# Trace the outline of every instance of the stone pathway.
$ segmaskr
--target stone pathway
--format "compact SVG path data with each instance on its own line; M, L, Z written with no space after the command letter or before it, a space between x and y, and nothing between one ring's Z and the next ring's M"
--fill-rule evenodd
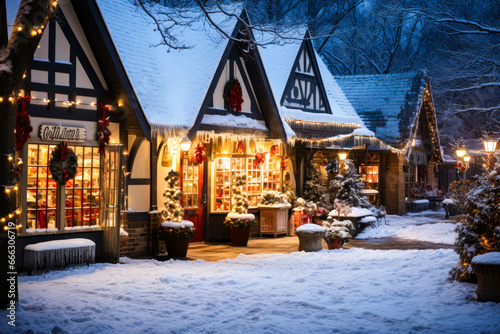
M248 255L259 254L290 253L298 251L299 238L295 237L261 238L250 239L247 247L233 247L230 242L226 244L212 243L195 243L190 245L187 255L189 260L219 261L219 260L236 258L240 253ZM388 238L370 239L353 239L342 247L346 249L353 248L388 250L396 249L403 250L415 249L419 250L426 249L438 249L442 248L453 249L453 245L442 244L420 241L403 239L394 237L386 237ZM323 239L323 248L327 249L327 246Z

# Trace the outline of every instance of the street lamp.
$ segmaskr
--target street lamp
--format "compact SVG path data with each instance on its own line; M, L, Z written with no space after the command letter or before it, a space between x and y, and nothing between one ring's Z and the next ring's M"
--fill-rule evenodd
M456 154L459 159L465 158L463 157L466 156L467 152L463 142L464 141L460 141L459 145L456 150Z
M338 154L340 162L341 161L345 161L347 157L348 154L345 152L339 152Z
M497 144L497 140L493 135L490 131L487 135L487 139L483 140L484 147L487 154L491 154L495 152Z
M184 151L188 151L191 145L191 142L188 137L184 137L180 143L181 150Z

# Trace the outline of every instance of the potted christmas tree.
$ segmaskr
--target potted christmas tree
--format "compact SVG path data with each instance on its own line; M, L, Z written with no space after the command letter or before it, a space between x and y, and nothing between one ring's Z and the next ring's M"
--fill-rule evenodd
M225 219L224 224L229 227L232 245L247 246L251 228L255 221L255 216L252 214L248 214L248 198L245 190L246 184L246 175L240 174L234 175L232 186L232 196L231 200L232 204L232 212L228 213Z
M259 202L260 216L260 235L267 234L273 234L275 238L279 234L286 234L288 231L288 212L292 205L287 202L287 195L277 191L263 191Z
M342 221L335 219L335 213L333 210L328 216L327 220L322 223L323 227L325 228L325 232L324 239L328 246L329 250L333 249L337 249L341 248L343 244L351 240L355 234L356 230L353 224L350 220L342 220Z
M179 186L179 173L171 170L165 179L167 182L167 186L163 195L165 198L165 208L162 212L162 218L166 221L160 224L159 239L165 240L168 256L171 258L179 258L186 257L190 239L195 235L194 226L192 222L183 220L184 210L180 204L180 200L182 197L182 192Z

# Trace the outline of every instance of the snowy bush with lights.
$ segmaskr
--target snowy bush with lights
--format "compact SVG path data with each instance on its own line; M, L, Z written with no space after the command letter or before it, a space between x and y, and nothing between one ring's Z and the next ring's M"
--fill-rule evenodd
M469 192L465 204L465 219L462 220L456 229L458 236L455 242L455 251L460 257L460 262L453 267L450 272L453 279L461 281L475 282L477 278L470 265L471 261L474 256L492 252L500 252L500 163L497 161L493 169L479 177L476 183Z
M326 220L322 224L326 231L324 238L327 243L333 243L334 239L341 239L341 245L349 241L355 236L356 230L353 224L350 220L344 220L340 221L335 218L334 214L330 214Z
M225 225L234 230L244 229L253 225L256 217L252 214L248 214L248 209L249 205L248 196L246 190L246 175L242 174L238 174L234 176L232 184L232 196L231 200L232 206L232 212L227 215L224 222Z
M259 206L272 206L281 205L285 206L290 205L287 200L287 195L278 191L263 191L260 198L259 199Z
M345 160L346 168L340 169L340 173L336 175L335 179L330 182L329 188L331 201L338 200L353 207L370 208L374 206L370 203L369 203L362 191L365 187L365 184L361 180L353 161L348 159L349 160Z
M310 215L314 215L318 209L316 204L312 201L308 201L300 197L295 201L294 208L294 210L301 210L306 212Z
M179 173L171 170L165 179L167 185L163 195L165 199L164 203L165 207L161 212L162 218L166 221L161 224L159 235L160 239L167 240L175 238L185 239L189 239L193 237L195 233L193 223L188 221L183 221L182 218L184 214L184 210L180 203L182 196L182 192L179 185Z

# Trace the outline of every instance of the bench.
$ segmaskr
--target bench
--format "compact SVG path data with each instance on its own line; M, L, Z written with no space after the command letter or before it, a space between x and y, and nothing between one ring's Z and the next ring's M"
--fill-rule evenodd
M378 221L377 217L373 216L367 216L360 219L359 218L358 225L360 231L361 231L369 225L375 227L375 225ZM362 225L364 226L361 226Z
M70 265L74 265L95 263L95 243L91 240L83 238L75 238L71 239L54 240L27 245L24 249L24 262L25 270L30 274L35 271L42 269L51 270L51 269L64 268Z
M418 199L420 200L415 200L406 204L408 204L408 208L410 212L418 212L426 210L430 209L429 208L429 200L425 199Z

